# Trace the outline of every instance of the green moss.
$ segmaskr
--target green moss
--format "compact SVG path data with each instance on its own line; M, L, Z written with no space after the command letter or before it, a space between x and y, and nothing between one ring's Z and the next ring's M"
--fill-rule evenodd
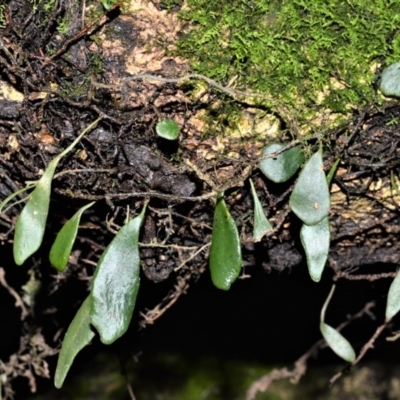
M0 29L3 29L5 26L6 21L5 20L5 5L3 4L4 5L0 5Z
M31 3L32 7L32 13L36 13L37 10L42 9L45 13L47 17L54 9L56 5L56 0L27 0Z
M207 0L188 0L186 9L179 16L190 23L190 27L178 44L179 53L191 60L193 69L221 82L226 82L234 76L238 76L238 87L271 95L296 111L297 116L301 122L320 115L321 111L328 110L345 115L350 106L357 107L372 102L374 98L374 91L371 84L374 78L376 68L384 59L389 63L400 58L400 35L393 35L400 23L400 2L383 0L368 2L357 0L351 2L316 0L273 1L269 0L235 0L218 2L218 6Z

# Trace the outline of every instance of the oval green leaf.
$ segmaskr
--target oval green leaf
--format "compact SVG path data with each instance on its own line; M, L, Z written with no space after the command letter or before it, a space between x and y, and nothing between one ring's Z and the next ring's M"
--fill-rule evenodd
M347 339L339 332L335 329L329 325L321 321L320 326L320 330L324 338L331 349L340 357L346 361L351 363L355 360L356 356L355 352L353 348Z
M26 259L38 250L43 240L50 200L52 178L59 160L57 156L48 166L42 176L37 183L27 202L17 220L15 231L13 248L14 260L17 265L22 265Z
M258 197L253 183L250 178L250 182L254 203L254 220L253 237L255 242L259 242L267 232L272 230L272 227L264 212L260 201Z
M301 229L300 234L301 241L304 248L307 260L308 269L312 280L316 282L320 281L329 253L330 241L330 229L328 217L324 217L319 223L310 226L305 224L304 223Z
M389 289L386 308L385 316L387 321L391 320L400 310L400 275L397 271L397 274L392 283Z
M213 228L212 233L210 255L209 263L210 267L212 282L218 288L224 290L229 290L232 284L238 278L242 265L241 245L238 231L235 222L230 214L222 195L217 201L214 213Z
M298 178L290 198L290 204L294 213L307 225L313 225L318 223L324 218L328 216L330 205L330 196L326 178L323 170L322 151L318 151L307 161Z
M15 263L18 265L22 265L28 257L37 251L41 244L43 239L50 201L51 185L55 170L61 158L73 149L85 133L92 129L100 120L100 117L82 131L76 139L61 153L54 158L49 164L42 176L38 181L26 204L18 218L15 228L13 251Z
M91 293L92 298L91 313L91 322L99 332L102 343L110 344L125 333L129 325L135 305L140 283L140 263L138 243L140 228L143 220L146 206L139 215L123 226L103 253L99 261L93 277Z
M179 134L179 127L178 123L173 120L168 119L166 120L160 121L156 126L156 131L157 135L168 140L175 140L178 138Z
M59 271L63 271L67 265L69 257L71 253L73 245L75 241L82 213L87 209L92 206L95 202L91 202L83 207L77 211L71 219L66 222L59 232L54 242L50 251L49 259L51 264Z
M304 155L301 149L297 147L292 148L287 150L280 154L275 158L270 158L263 160L259 163L259 168L266 177L272 181L278 183L285 182L293 176L304 161ZM286 147L286 145L279 143L275 143L267 146L262 152L261 156L272 154Z
M392 64L383 70L382 73L380 85L380 89L385 96L400 97L400 62L395 62L397 63Z
M90 326L90 320L89 316L90 308L90 296L88 296L81 306L70 325L63 341L57 364L54 381L56 388L61 388L69 370L70 369L77 354L87 345L88 345L95 335Z

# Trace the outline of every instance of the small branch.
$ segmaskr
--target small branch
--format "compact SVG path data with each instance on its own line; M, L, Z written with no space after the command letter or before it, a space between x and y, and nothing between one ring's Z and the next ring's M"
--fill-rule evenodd
M208 247L212 244L210 243L208 243L202 246L195 252L185 260L177 267L174 270L175 272L179 270L188 262L195 258L196 256L202 252Z
M385 340L389 341L393 342L399 339L400 337L400 331L399 331L397 332L396 332L393 336L385 338L387 339Z
M120 6L120 3L117 3L102 15L87 25L76 34L70 38L66 40L58 51L44 61L43 66L44 67L51 63L53 60L68 50L68 49L73 43L77 42L80 38L84 36L88 36L94 32L98 28L104 24L108 21L108 14Z
M141 247L150 248L159 248L172 249L183 250L187 250L191 251L196 250L200 247L196 246L182 246L174 244L167 244L149 243L145 243L139 242L139 246ZM206 247L208 245L207 243Z
M382 279L389 278L394 278L396 275L396 271L392 272L375 274L369 274L351 275L351 270L350 272L346 271L342 271L335 269L335 275L333 279L335 281L340 280L338 279L357 280L366 280L370 282L371 282Z
M301 378L306 373L307 367L307 363L310 357L315 357L319 350L327 346L326 341L322 339L317 342L302 356L294 363L294 368L290 370L286 368L275 369L252 383L247 392L246 396L246 400L254 400L258 392L265 392L273 382L282 379L290 379L291 383L297 384ZM371 314L371 308L375 307L375 302L371 301L366 304L360 311L338 326L336 329L340 331L357 319L361 318L362 316Z
M148 325L152 324L159 318L170 308L174 305L182 294L186 294L186 292L190 285L190 280L192 276L193 272L187 272L184 277L178 276L177 278L177 282L174 287L174 288L159 304L151 310L148 310L144 313L140 311L140 316L144 319L138 323L141 329L145 328ZM205 267L199 268L199 274L204 273Z
M387 321L378 327L372 336L368 341L362 348L359 354L355 360L351 363L351 367L352 367L359 363L359 362L365 355L369 350L374 348L374 344L377 339L381 334L387 326L390 321ZM332 385L343 375L344 371L345 370L342 370L331 378L330 381L330 385Z
M152 198L157 198L165 200L180 202L183 200L192 201L194 202L206 200L216 196L213 192L209 193L199 196L181 196L166 194L161 193L153 191L146 192L116 193L107 194L101 195L93 195L84 193L74 192L70 189L66 189L54 188L57 193L65 195L72 198L79 198L89 200L102 200L116 198L120 199L135 198L143 198L147 199Z
M264 93L259 93L243 91L233 88L227 86L223 86L214 80L207 77L207 76L200 74L190 74L176 78L166 78L149 74L139 74L128 77L122 84L122 90L125 90L125 88L130 81L144 80L151 81L157 81L167 83L178 83L195 79L205 81L209 85L219 90L229 96L235 98L239 96L250 98L257 98L265 100L273 104L277 107L279 112L292 131L298 133L299 131L296 121L293 120L291 110L289 109L275 98ZM115 86L102 84L97 82L92 79L92 87L105 88L116 91ZM117 88L117 90L121 90L121 88Z
M59 178L64 175L80 173L114 173L118 172L118 168L108 169L99 169L86 168L82 169L70 169L62 171L54 175L53 179L55 179Z
M219 190L216 185L211 179L208 175L204 174L198 167L187 159L185 159L184 162L198 177L199 179L203 181L208 185L209 185L214 192L218 194Z
M5 273L4 269L0 266L0 284L8 291L11 296L15 298L16 302L15 301L15 306L21 308L21 320L24 320L29 314L29 313L23 302L22 298L19 295L12 287L7 284L5 277Z

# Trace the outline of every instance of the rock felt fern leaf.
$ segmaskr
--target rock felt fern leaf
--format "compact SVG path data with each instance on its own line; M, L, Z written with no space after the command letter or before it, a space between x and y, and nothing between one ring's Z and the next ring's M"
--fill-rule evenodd
M383 94L386 96L400 97L400 62L396 62L383 70L380 84L380 88Z
M346 338L337 330L329 325L325 323L325 316L327 307L332 297L336 287L334 284L322 308L320 318L320 330L324 338L329 346L337 355L343 359L348 362L352 362L356 359L356 355L354 349Z
M43 239L49 207L52 181L56 168L61 158L71 151L85 134L95 126L100 121L100 117L82 131L78 137L61 153L54 158L47 167L41 178L38 181L35 188L31 194L27 203L18 218L15 228L14 244L13 249L15 264L22 265L26 259L38 250Z
M222 196L218 200L215 208L211 244L210 257L209 262L212 281L217 288L224 290L229 290L232 284L237 278L242 267L241 245L238 231L235 222L230 213Z
M320 326L320 330L324 338L328 344L331 349L341 358L348 362L353 362L356 357L355 352L348 340L339 332L328 324L321 322Z
M272 181L278 183L285 182L293 176L304 161L304 156L302 150L297 147L294 147L281 153L275 158L268 158L260 162L259 167L265 176ZM274 153L286 147L286 145L279 143L275 143L267 146L262 152L261 157Z
M26 259L38 250L42 242L45 230L49 207L51 190L51 185L54 173L59 160L58 157L50 163L31 194L27 203L18 218L15 228L14 244L13 249L15 264L22 265Z
M391 320L400 310L400 276L399 272L398 272L391 285L389 289L389 291L388 295L385 316L387 321Z
M330 204L330 196L326 178L323 168L322 151L318 151L307 161L298 178L290 198L290 204L294 213L307 225L315 225L328 215Z
M103 253L99 261L95 271L92 283L91 296L92 298L90 316L92 325L99 331L101 341L106 344L110 344L124 334L129 325L135 305L140 283L140 263L138 243L139 235L146 207L144 207L140 215L131 220L123 226Z
M89 324L90 320L89 316L90 306L90 295L82 304L76 315L70 325L63 341L57 364L54 383L57 388L61 388L69 370L77 354L87 345L88 345L95 335L91 329Z
M179 127L178 123L173 120L168 119L166 120L160 121L156 126L156 131L157 135L168 140L175 140L178 138L179 134Z
M310 226L303 223L300 233L300 237L306 254L308 268L312 281L319 282L327 260L330 246L330 230L328 217L326 217L318 223Z
M264 213L261 203L258 197L253 183L250 178L250 183L253 197L254 205L254 222L253 237L255 242L260 241L265 234L273 228Z
M83 212L94 204L96 202L91 202L78 210L70 220L68 220L57 235L56 239L51 248L49 258L52 265L59 271L63 271L67 265L68 261L77 233L81 216Z

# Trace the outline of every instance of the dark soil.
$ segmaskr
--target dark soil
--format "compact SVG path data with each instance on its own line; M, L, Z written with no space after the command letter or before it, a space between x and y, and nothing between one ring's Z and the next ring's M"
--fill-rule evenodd
M235 159L228 156L230 149L203 159L192 145L194 138L201 147L203 134L189 121L197 112L229 98L210 87L206 101L190 101L182 87L171 83L136 81L117 90L119 84L130 77L122 67L124 54L105 56L95 41L96 33L105 32L112 38L122 37L122 47L127 50L140 40L137 36L128 42L127 35L138 35L132 22L121 18L118 8L92 16L92 23L83 22L79 3L72 0L60 1L53 10L47 11L42 6L33 14L32 3L25 0L10 0L6 7L6 27L0 30L0 80L22 93L23 100L3 98L0 102L0 201L26 185L26 181L37 180L52 158L69 145L79 132L100 116L100 124L82 139L76 150L61 161L55 176L47 229L41 249L21 267L15 266L12 257L13 229L23 202L0 215L1 267L6 273L0 291L2 330L0 345L1 373L8 376L4 399L10 398L13 379L24 376L30 379L30 389L35 390L35 376L54 376L54 356L50 372L46 367L50 356L56 353L66 329L87 292L96 263L117 229L123 224L127 211L133 215L141 209L146 199L150 200L141 238L143 283L131 329L133 333L156 321L171 306L185 301L183 295L204 275L200 284L210 289L207 266L215 194L209 184L209 180L226 195L226 201L237 224L243 242L244 276L250 278L237 284L250 292L259 288L255 281L268 275L277 281L297 267L304 268L304 255L299 239L300 222L290 212L288 201L294 180L282 185L271 184L256 168L256 156L247 151ZM340 156L340 167L334 180L331 217L331 252L317 306L319 310L332 280L346 279L359 290L355 280L371 281L393 276L400 261L398 194L392 180L399 175L400 107L395 105L385 109L370 105L363 110L357 110L347 124L324 134L326 172ZM68 268L65 273L57 273L49 266L48 253L55 236L62 225L81 206L95 199L97 204L85 213ZM274 229L260 244L252 240L252 198L247 178L251 175ZM179 143L171 143L154 135L154 127L161 117L181 120L182 131ZM185 67L170 58L157 69L142 71L166 77L179 75ZM42 284L38 295L31 295L21 287L30 279ZM364 302L378 298L378 304L387 294L387 284L381 290L362 297ZM9 288L14 288L23 298L24 304L16 308ZM73 22L62 35L57 29L66 17ZM318 134L307 141L311 148L318 148ZM392 191L392 198L382 197L382 187ZM343 320L348 312L339 306ZM214 308L214 304L207 303L204 309ZM171 322L175 327L179 318ZM24 194L15 198L22 201Z

